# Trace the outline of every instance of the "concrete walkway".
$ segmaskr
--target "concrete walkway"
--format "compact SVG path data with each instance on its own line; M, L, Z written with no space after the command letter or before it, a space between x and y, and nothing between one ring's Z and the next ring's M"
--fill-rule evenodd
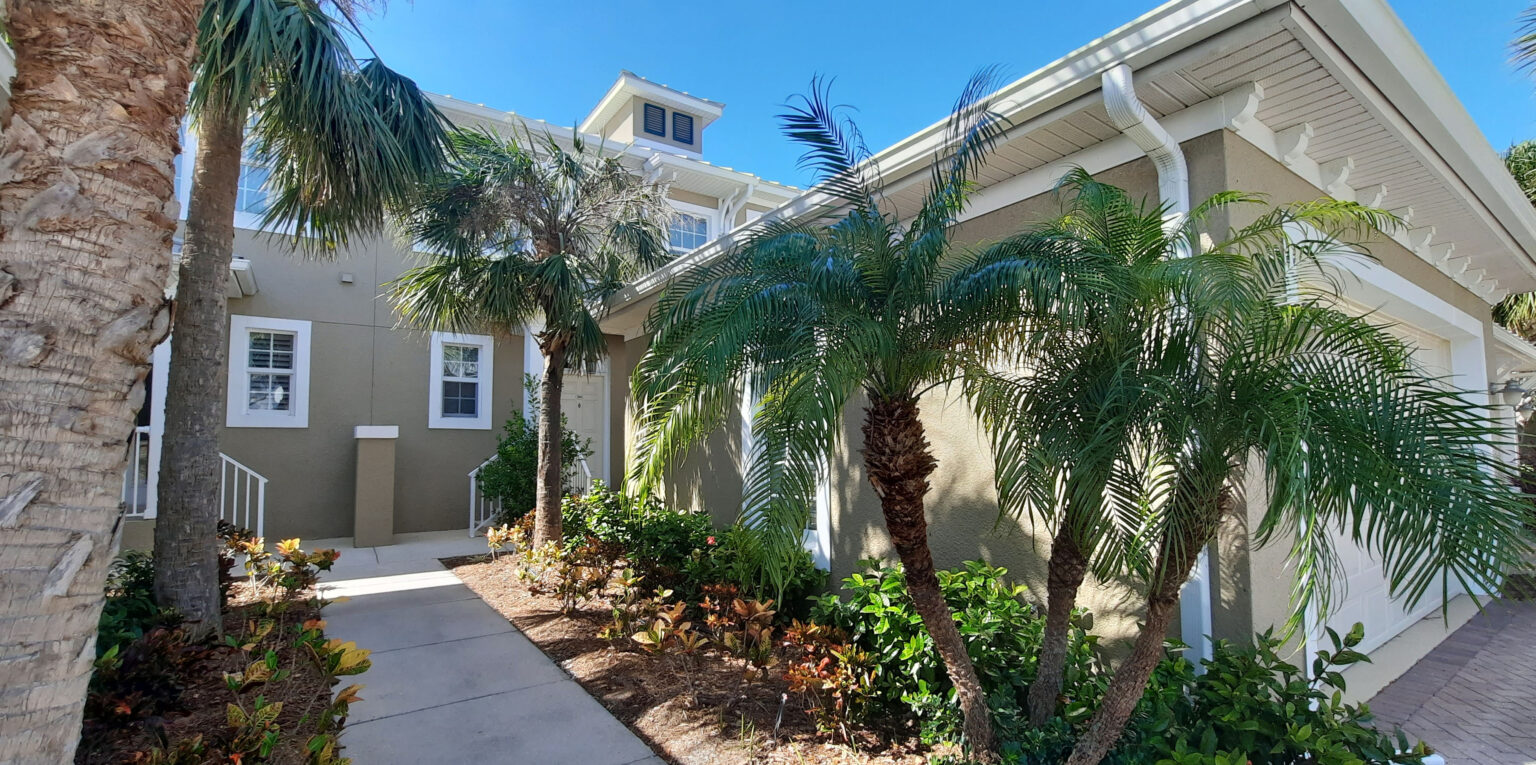
M1490 604L1370 701L1371 710L1382 725L1400 725L1411 737L1423 738L1452 764L1475 763L1482 765L1536 765L1536 638L1536 603L1501 600Z
M372 668L355 680L366 685L341 738L347 755L360 765L448 762L597 765L662 765L663 761L503 618L438 563L438 558L485 552L484 540L467 538L463 532L398 535L396 546L352 549L349 539L317 540L307 546L339 548L343 555L321 584L327 598L348 597L325 608L328 634L372 651Z

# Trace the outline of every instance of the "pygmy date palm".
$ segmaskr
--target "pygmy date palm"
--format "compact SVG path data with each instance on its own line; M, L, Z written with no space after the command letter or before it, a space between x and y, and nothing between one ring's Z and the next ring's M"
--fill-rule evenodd
M968 83L948 123L947 139L933 161L925 197L909 221L877 193L879 181L855 126L833 108L821 83L782 118L787 134L808 148L802 161L817 171L830 212L815 220L766 222L742 244L680 278L660 299L651 317L653 344L632 375L640 426L632 472L642 490L660 482L669 461L726 422L744 385L750 387L754 449L746 471L742 515L770 563L798 548L821 469L839 439L847 405L863 406L863 459L915 604L953 683L964 715L967 743L978 758L995 759L996 747L984 693L938 584L926 533L925 498L936 463L918 410L922 395L950 384L973 386L1014 350L1053 303L1074 304L1060 289L1093 283L1062 276L1078 263L1021 251L1011 239L969 252L951 244L954 225L966 206L976 171L1004 126L983 98L991 77L984 72Z
M1360 252L1341 243L1393 226L1391 216L1352 203L1329 200L1272 208L1215 244L1202 228L1205 209L1262 204L1238 194L1222 195L1198 209L1189 222L1162 235L1162 210L1139 210L1114 188L1082 183L1074 219L1048 228L1042 248L1061 248L1060 230L1077 231L1078 246L1129 245L1162 284L1145 292L1146 325L1134 333L1124 318L1104 325L1124 333L1086 344L1113 359L1081 370L1067 368L1069 353L1031 355L1035 380L1022 388L1013 428L1039 433L1017 439L1017 448L1051 451L1098 473L1060 506L1068 516L1056 520L1112 573L1139 575L1145 586L1145 624L1068 763L1097 764L1117 741L1158 660L1184 581L1222 523L1240 510L1246 467L1262 464L1265 482L1253 531L1257 544L1288 539L1294 572L1292 627L1309 609L1326 617L1331 608L1336 572L1335 534L1369 550L1383 565L1391 594L1411 606L1433 591L1446 600L1454 587L1489 592L1528 548L1521 501L1509 486L1512 472L1492 447L1506 438L1469 392L1454 390L1416 365L1411 348L1367 318L1340 311L1334 298L1336 265ZM1069 391L1054 393L1060 411L1044 412L1029 396L1046 395L1052 378L1070 383ZM997 449L999 464L1039 467L1004 444ZM989 431L1005 425L1007 409L994 403ZM989 379L988 396L1004 399L1006 386ZM1075 463L1053 474L1071 480ZM1116 342L1134 346L1111 354ZM1077 528L1097 526L1086 538Z
M197 147L176 297L176 317L169 369L155 542L156 598L187 616L191 631L216 631L221 619L215 538L221 490L218 433L225 405L225 358L228 326L226 287L235 239L234 221L248 124L256 158L269 169L264 226L293 228L285 243L308 254L327 255L354 236L379 232L386 218L386 206L442 162L444 129L442 117L412 81L390 70L377 59L357 61L349 51L348 36L356 32L353 2L310 0L205 0L200 17L190 110ZM245 390L228 394L244 399Z
M624 286L625 281L663 264L668 257L666 226L672 215L664 185L644 180L622 165L621 158L577 134L570 141L522 130L510 136L462 129L451 134L454 156L445 172L424 183L399 220L405 236L426 253L422 262L386 286L404 322L423 329L459 331L478 329L508 334L526 325L534 333L545 363L541 382L535 544L561 539L561 394L565 370L592 371L606 354L606 341L599 324L607 298Z

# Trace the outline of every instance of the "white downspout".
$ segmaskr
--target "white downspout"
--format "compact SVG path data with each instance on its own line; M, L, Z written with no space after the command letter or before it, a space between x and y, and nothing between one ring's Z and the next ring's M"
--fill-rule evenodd
M1156 121L1136 95L1131 68L1122 63L1104 72L1101 79L1104 102L1111 123L1142 150L1154 164L1158 172L1160 202L1165 205L1164 230L1170 233L1183 224L1191 209L1187 161L1177 141ZM1199 660L1212 658L1212 599L1209 549L1201 551L1190 580L1184 586L1181 595L1181 633L1183 641L1193 649L1196 668L1200 667ZM1188 257L1187 243L1181 239L1176 243L1175 257Z

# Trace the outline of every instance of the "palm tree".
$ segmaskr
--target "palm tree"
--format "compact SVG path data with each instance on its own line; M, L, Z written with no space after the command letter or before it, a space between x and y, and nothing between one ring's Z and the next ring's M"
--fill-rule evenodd
M404 322L423 329L459 331L482 329L506 334L526 325L534 334L545 363L541 380L535 544L561 540L561 395L565 371L592 372L606 353L606 340L599 324L606 300L633 277L663 264L668 258L667 223L672 216L664 185L643 180L624 166L620 158L574 132L568 142L549 134L536 138L526 129L505 137L488 131L459 130L450 137L455 156L443 173L426 182L405 209L400 222L406 237L428 255L386 287Z
M1489 592L1529 548L1522 502L1506 480L1513 474L1489 447L1501 439L1485 408L1416 367L1411 348L1377 326L1336 309L1329 289L1301 289L1300 284L1330 284L1329 264L1353 251L1340 244L1395 224L1389 215L1350 203L1325 200L1269 210L1222 242L1202 246L1200 214L1153 246L1179 274L1162 309L1166 331L1185 338L1157 349L1177 362L1157 365L1165 379L1158 386L1135 439L1147 444L1140 464L1125 471L1142 484L1132 492L1111 484L1105 491L1154 498L1138 504L1139 515L1117 518L1125 529L1110 535L1137 538L1136 550L1150 550L1145 573L1146 619L1129 655L1118 669L1068 765L1093 765L1114 746L1163 652L1164 637L1193 564L1225 519L1240 511L1240 488L1251 460L1263 464L1268 496L1254 533L1258 544L1288 538L1296 575L1291 626L1296 627L1310 608L1325 616L1331 609L1336 558L1329 531L1338 531L1382 560L1392 594L1413 605L1435 588L1448 600L1451 585ZM1137 230L1149 242L1162 210L1132 211L1119 191L1098 186L1085 200L1104 231ZM1206 204L1202 209L1256 204L1250 197L1231 195ZM1194 257L1172 259L1185 247Z
M844 426L844 412L851 402L863 406L863 458L915 605L956 690L968 745L980 760L996 760L997 750L983 688L940 590L928 542L924 500L936 465L919 411L922 394L956 383L971 391L988 378L990 366L1006 363L1054 306L1080 304L1070 292L1094 289L1092 280L1069 278L1062 272L1084 267L1072 260L1023 251L1013 239L971 252L951 245L952 226L966 206L974 174L1004 126L982 97L991 90L991 72L981 72L967 84L948 122L946 145L933 160L930 188L909 223L875 192L879 180L855 125L841 116L821 81L782 118L786 133L807 148L802 163L816 170L833 210L817 220L769 222L724 256L683 276L661 296L649 322L655 339L632 375L639 430L631 473L643 492L661 482L668 462L727 422L745 380L756 402L751 425L756 446L745 475L742 523L755 531L767 576L799 546L815 486Z
M228 269L233 252L237 191L248 123L258 157L271 168L265 223L292 225L290 245L310 255L329 255L353 236L377 233L386 219L386 206L442 162L443 118L412 82L387 68L377 58L359 62L349 52L346 35L357 30L351 3L316 0L206 0L198 24L198 57L190 109L198 141L176 301L176 320L169 371L155 541L156 598L187 616L194 636L218 630L220 605L215 537L220 501L218 429L224 407Z
M992 440L1000 512L1054 529L1047 571L1047 613L1036 676L1028 695L1030 724L1041 727L1055 713L1063 682L1071 620L1079 589L1090 571L1102 581L1145 572L1151 555L1141 522L1154 498L1147 493L1147 449L1155 438L1151 417L1160 401L1178 392L1167 390L1188 353L1189 337L1167 319L1179 283L1205 264L1205 254L1173 261L1166 259L1163 209L1145 211L1118 188L1099 183L1082 170L1072 170L1056 189L1064 202L1062 215L1014 237L1015 246L1038 257L1076 261L1064 274L1085 284L1114 285L1113 289L1075 292L1093 301L1074 310L1077 318L1056 331L1031 334L1011 373L984 381L973 390L973 403ZM1237 198L1228 193L1193 211L1194 219L1202 220L1211 208Z
M164 336L169 318L163 295L169 274L174 218L164 213L173 196L173 166L187 93L197 4L186 0L13 2L6 3L5 31L15 46L16 68L0 149L6 169L0 176L0 400L5 401L0 431L0 624L0 762L71 763L78 738L106 572L113 551L125 450L154 345Z

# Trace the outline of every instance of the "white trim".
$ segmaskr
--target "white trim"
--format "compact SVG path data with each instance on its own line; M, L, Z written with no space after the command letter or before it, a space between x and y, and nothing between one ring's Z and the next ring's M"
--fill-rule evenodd
M310 360L312 325L311 321L240 315L230 315L226 427L235 428L307 428L311 365ZM248 409L249 360L249 334L253 331L289 332L295 335L291 389L288 394L291 402L290 412L282 413Z
M682 201L669 197L665 200L676 212L703 218L707 224L703 243L698 247L688 250L672 250L676 254L680 255L704 249L719 238L721 233L720 210ZM669 224L669 250L670 248L670 222Z
M397 439L399 435L399 426L391 425L387 426L381 425L362 425L354 427L354 439Z
M524 374L540 378L544 371L544 356L538 344L536 335L542 331L542 322L536 322L523 328L523 342ZM523 417L529 420L539 411L538 390L530 390L523 384L524 380L518 380Z
M492 429L492 417L494 365L494 339L490 335L431 332L429 363L429 429L488 430ZM446 344L475 347L479 350L476 381L477 387L476 417L445 416L442 412L443 362L443 349Z
M152 351L151 388L149 398L150 411L148 468L146 480L146 495L143 518L148 519L155 518L157 513L158 485L164 430L164 423L169 367L173 338L169 336Z

